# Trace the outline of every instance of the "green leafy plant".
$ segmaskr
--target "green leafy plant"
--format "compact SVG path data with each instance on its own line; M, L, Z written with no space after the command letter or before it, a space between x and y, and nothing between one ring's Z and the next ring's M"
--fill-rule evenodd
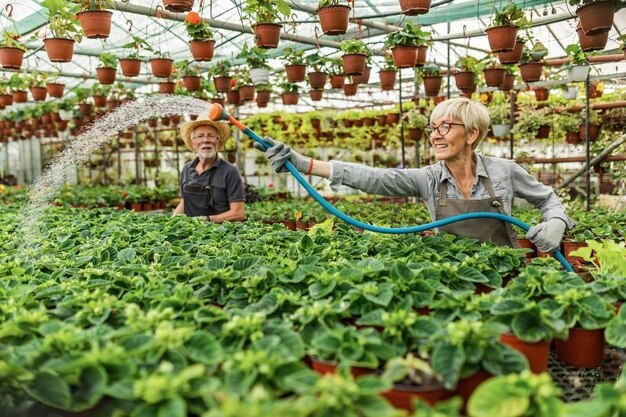
M305 57L305 61L308 67L310 67L313 72L326 72L328 66L330 62L330 59L323 56L317 51L311 54L310 54Z
M529 23L525 17L524 12L517 4L511 1L505 6L497 9L494 2L494 10L495 14L492 22L491 27L506 26L516 26L522 28L528 27Z
M110 53L106 52L103 53L99 55L99 63L98 67L101 68L116 68L118 64L118 58L114 55Z
M521 64L531 63L535 63L540 62L543 58L548 52L548 49L540 42L538 41L534 43L533 48L524 47L520 61Z
M320 0L318 3L318 8L326 7L330 6L339 5L345 4L344 5L350 4L348 0Z
M283 50L283 54L282 61L285 65L304 65L306 62L304 56L304 52L303 50L291 47L288 47Z
M27 78L20 74L16 73L10 76L6 84L12 91L22 91L29 87Z
M510 124L510 111L505 104L499 103L491 103L488 107L490 118L492 124Z
M83 32L76 17L76 13L80 10L80 6L74 3L67 2L64 0L43 0L42 5L48 9L48 13L49 27L55 38L60 38L71 39L78 42L82 41Z
M381 71L392 71L396 72L397 70L394 63L393 56L389 54L386 54L383 61L383 65L381 67Z
M216 61L215 67L214 65L209 71L209 75L218 76L229 76L232 70L232 64L230 61L226 60Z
M190 76L194 76L198 75L198 68L197 64L193 66L190 61L186 60L182 60L174 63L173 65L177 75L180 77Z
M588 61L584 51L579 44L569 44L565 49L568 56L571 60L571 64L576 65L588 65Z
M300 91L299 90L300 86L298 84L285 81L281 83L280 82L279 87L283 93L288 93L292 92L296 93Z
M200 14L194 11L190 11L187 15L184 22L186 30L191 40L198 41L205 41L213 39L213 35L209 25L202 20Z
M420 113L419 109L415 108L408 112L406 116L409 128L419 129L423 129L429 122L428 118Z
M560 112L556 117L556 125L564 131L569 132L578 132L580 125L582 121L579 114L572 113L568 112Z
M279 20L281 16L290 17L291 9L288 3L284 0L246 0L246 4L242 10L247 13L252 21L258 23L273 23L277 20Z
M431 32L422 30L421 26L414 24L410 21L406 21L405 26L400 30L389 34L385 42L385 46L389 47L398 46L428 46L430 43Z
M612 274L619 276L626 277L626 264L623 262L626 255L626 248L624 242L615 242L607 240L598 241L588 240L587 245L572 252L572 256L577 256L582 257L585 261L594 263L597 269L600 274Z
M141 52L143 50L149 52L153 51L152 47L142 38L137 36L133 36L131 41L123 45L122 48L131 50L131 52L127 54L125 58L130 59L142 59Z
M543 111L533 110L528 108L520 113L512 129L512 132L521 138L529 139L535 137L539 131L540 127L544 125L550 125L552 122L550 115Z
M114 3L110 0L73 0L73 2L79 4L82 11L90 10L95 11L102 10L106 8L114 8Z
M474 72L475 76L481 72L483 68L483 62L475 57L467 55L469 56L461 56L454 66L458 67L461 71L465 71Z
M620 42L620 49L626 49L626 34L623 34L618 37L618 41Z
M441 75L441 67L435 64L430 64L423 66L420 70L421 74L423 74L423 76L437 76Z
M340 45L340 48L343 53L347 55L356 54L360 54L369 55L371 52L367 45L362 41L358 39L351 39L349 40L343 40Z
M270 68L267 62L268 57L267 54L267 50L256 46L250 47L245 42L240 52L236 57L238 58L245 59L250 69L251 68Z
M20 38L18 34L14 32L4 31L2 37L0 44L1 47L12 48L16 48L21 50L25 52L29 50L23 42L19 40Z

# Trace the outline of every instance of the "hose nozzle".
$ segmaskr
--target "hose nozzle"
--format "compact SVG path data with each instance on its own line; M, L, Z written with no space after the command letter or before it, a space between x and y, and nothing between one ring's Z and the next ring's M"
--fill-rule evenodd
M242 131L247 127L244 125L228 113L224 107L218 103L213 103L209 109L208 114L208 118L213 121L229 121L238 128Z

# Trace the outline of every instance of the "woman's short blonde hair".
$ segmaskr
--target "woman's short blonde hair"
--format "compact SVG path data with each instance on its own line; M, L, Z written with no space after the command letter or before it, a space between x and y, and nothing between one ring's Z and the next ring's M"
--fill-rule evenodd
M487 135L490 124L490 116L488 110L483 104L471 100L467 98L461 97L446 100L437 105L433 110L430 116L430 121L441 119L452 120L460 120L464 125L468 132L478 129L479 133L477 140L472 145L472 149L475 149L483 138Z

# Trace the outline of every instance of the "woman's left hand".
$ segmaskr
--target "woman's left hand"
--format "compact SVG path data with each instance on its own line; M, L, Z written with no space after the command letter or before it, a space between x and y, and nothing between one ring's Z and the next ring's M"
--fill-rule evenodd
M526 238L536 245L538 250L542 252L551 253L559 249L563 234L565 232L566 226L565 222L557 218L553 218L537 225L531 227L526 234Z

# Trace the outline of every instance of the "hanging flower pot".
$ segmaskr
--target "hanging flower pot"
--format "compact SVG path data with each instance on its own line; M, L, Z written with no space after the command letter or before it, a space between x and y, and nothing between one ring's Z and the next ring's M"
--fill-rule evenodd
M327 79L327 75L325 72L315 71L314 72L310 72L307 74L309 81L309 83L312 89L323 89Z
M517 26L508 25L506 26L500 26L492 27L486 30L486 33L491 51L495 53L512 51L516 44L518 28Z
M503 83L506 74L506 70L502 68L487 68L483 70L486 85L492 87L496 87Z
M240 105L241 102L239 92L238 90L231 90L227 92L227 99L229 103L236 106Z
M563 92L563 98L568 100L572 100L577 98L578 96L578 87L576 86L569 86L567 90Z
M80 103L79 106L79 110L81 114L85 117L92 115L93 107L91 104L85 103Z
M345 97L346 96L355 96L358 88L358 84L352 83L345 83L343 87Z
M431 0L400 0L400 7L403 14L411 16L422 14L426 14L429 10L431 6Z
M107 101L106 96L100 95L93 95L94 105L99 108L103 108L107 106Z
M412 128L408 128L407 133L410 140L416 143L423 137L423 129Z
M578 131L566 131L566 142L570 144L574 144L575 145L580 143L581 139Z
M609 32L613 24L614 16L614 5L613 1L595 1L579 7L576 11L580 21L580 24L586 35L596 35L600 33Z
M199 91L201 87L201 77L197 76L184 76L183 78L182 76L183 82L183 84L188 91Z
M395 88L396 77L397 73L395 70L381 70L379 74L381 89L385 91L389 91Z
M44 42L45 48L49 58L51 62L70 62L73 56L74 47L75 41L71 39L57 38L47 38L43 40Z
M323 33L330 36L345 34L347 30L349 21L349 13L352 8L348 5L330 5L332 6L321 7L316 10L319 18Z
M387 120L387 124L397 124L399 121L399 113L395 112L391 112L393 113L388 113L386 116Z
M581 82L586 80L590 70L590 65L575 65L568 68L568 82Z
M91 39L96 38L108 38L111 30L111 22L112 12L105 10L89 10L76 13L76 16L79 20L86 37Z
M14 90L12 93L13 101L16 103L25 103L29 100L28 99L27 91L23 90Z
M332 88L343 88L345 81L346 75L344 74L332 74L330 78L330 83Z
M214 84L217 91L220 92L228 92L231 90L232 84L232 77L228 76L217 76L212 80L214 80Z
M323 95L323 89L319 88L317 89L311 89L309 92L310 97L312 101L319 101L322 99Z
M551 129L550 125L541 125L539 128L538 132L535 137L537 139L545 139L549 137L549 134Z
M211 103L215 104L219 104L223 106L225 105L225 99L222 97L214 97L211 99Z
M342 61L345 75L356 75L360 74L365 70L366 62L366 54L347 54L342 56Z
M170 76L172 72L173 68L173 59L165 58L154 58L149 60L151 66L152 72L155 77L161 77L166 78Z
M195 61L211 61L213 57L215 41L211 39L209 40L192 40L189 44L192 55Z
M526 82L531 82L540 81L543 69L543 63L528 63L519 65L520 74L523 81Z
M513 88L515 81L515 75L513 74L505 74L504 79L502 83L498 85L498 89L502 91L509 91Z
M427 49L429 49L425 46L418 46L417 52L416 55L416 60L414 66L417 67L421 67L425 65L427 54Z
M114 83L116 78L116 69L114 68L102 67L96 69L97 75L98 80L100 84L109 85Z
M9 106L13 104L13 96L10 94L1 94L0 97L0 104L3 106Z
M295 105L298 103L299 97L299 93L297 92L286 92L282 94L282 100L284 105Z
M109 100L107 100L107 106L110 110L114 110L115 108L119 107L121 103L120 102L119 100L111 99Z
M571 328L569 331L569 336L567 340L555 339L555 346L558 359L565 364L572 365L578 368L594 368L600 366L604 360L605 338L603 329L591 330L580 328Z
M239 87L239 92L240 100L242 101L253 100L255 95L255 86L253 85L244 85Z
M166 10L179 13L182 12L187 12L192 10L194 4L194 0L163 0L163 5Z
M596 124L589 124L589 140L592 141L596 140L599 134L600 130L600 126ZM586 127L584 123L579 127L579 136L581 141L586 139Z
M120 65L123 75L127 77L131 77L139 75L141 67L141 61L138 59L123 58L119 60Z
M549 95L549 90L546 88L536 88L534 89L535 97L538 101L545 101L548 99Z
M306 65L286 65L285 68L287 79L290 83L295 83L304 81L306 74Z
M47 83L46 86L46 90L48 94L52 97L54 97L59 98L63 96L64 90L65 85L60 83Z
M580 26L576 31L579 39L579 43L584 52L603 50L608 42L608 36L609 32L602 32L597 34L589 35L585 34L582 28Z
M257 104L261 103L265 103L266 104L270 101L271 95L271 91L269 90L259 90L261 91L257 91L257 99L256 97Z
M10 47L0 47L0 63L4 69L14 69L18 70L22 67L24 52L22 49Z
M47 89L44 87L39 86L35 86L30 88L31 96L32 96L34 101L42 101L46 99L47 93Z
M280 38L280 32L283 25L272 23L255 23L252 27L255 37L256 46L266 49L277 48Z
M255 68L250 68L250 77L254 85L264 85L269 83L269 68L259 67Z
M510 130L510 125L508 124L492 124L492 127L491 125L493 136L496 138L506 138Z
M442 84L443 78L440 74L435 76L424 76L423 79L425 94L429 97L434 97L438 96Z
M356 75L352 76L353 83L358 84L367 84L369 81L370 76L371 72L371 67L365 67L364 71L360 75Z
M474 82L474 73L470 71L461 71L454 74L456 87L461 90L466 90L471 89Z
M394 64L397 68L406 68L415 66L417 59L417 46L397 46L391 48L392 52Z
M521 40L517 39L514 47L511 51L503 52L498 52L498 58L501 64L512 64L520 62L525 44Z

